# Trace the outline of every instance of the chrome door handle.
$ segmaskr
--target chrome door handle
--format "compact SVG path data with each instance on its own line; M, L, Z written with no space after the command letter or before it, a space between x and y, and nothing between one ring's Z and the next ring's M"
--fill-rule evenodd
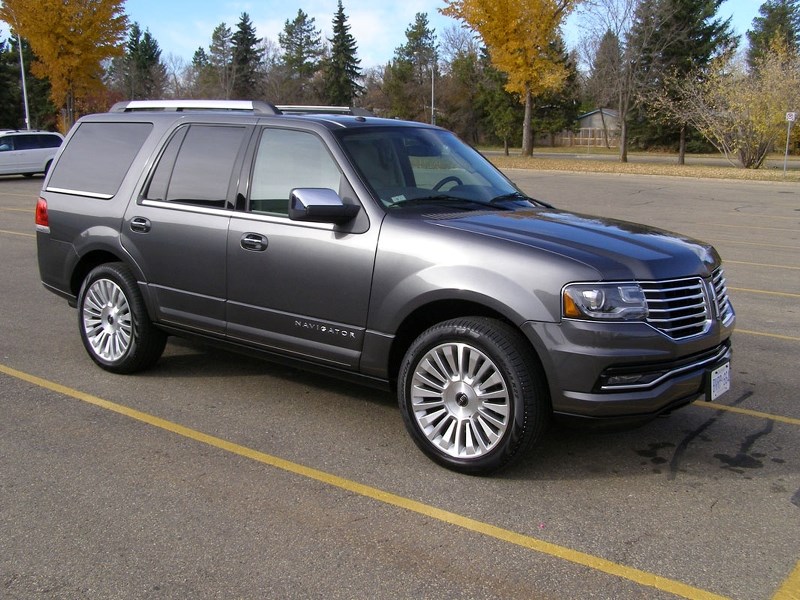
M130 229L135 232L142 233L146 233L150 231L152 226L150 221L146 218L142 217L133 217L130 222Z
M268 246L268 239L262 235L254 233L245 233L240 240L240 244L243 249L253 251L262 251L266 250Z

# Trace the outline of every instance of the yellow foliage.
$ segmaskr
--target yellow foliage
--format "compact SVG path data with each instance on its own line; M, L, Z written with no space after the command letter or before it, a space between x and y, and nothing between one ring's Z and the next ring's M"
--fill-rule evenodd
M55 106L66 106L68 121L75 101L102 88L102 61L123 54L122 44L127 30L127 18L124 13L124 0L4 0L0 10L0 19L12 26L16 33L27 39L38 60L32 67L33 73L39 77L47 77L51 84L51 97Z
M581 0L446 0L442 13L461 20L478 33L489 50L494 66L508 75L507 89L524 97L529 92L534 96L560 89L566 77L565 67L552 54L552 44L563 20Z

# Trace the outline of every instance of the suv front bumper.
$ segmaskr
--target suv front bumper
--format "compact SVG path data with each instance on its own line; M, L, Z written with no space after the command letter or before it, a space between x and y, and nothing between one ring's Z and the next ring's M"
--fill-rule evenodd
M537 351L547 376L554 416L560 420L595 422L599 425L632 425L641 424L689 403L706 394L708 372L731 359L730 336L733 330L733 319L726 325L716 322L705 334L682 340L674 340L644 323L600 323L564 320L560 323L527 322L522 329Z

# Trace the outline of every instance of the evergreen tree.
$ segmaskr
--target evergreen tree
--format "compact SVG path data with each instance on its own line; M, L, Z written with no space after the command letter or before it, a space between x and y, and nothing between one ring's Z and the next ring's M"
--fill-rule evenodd
M159 99L163 94L167 80L166 68L161 59L161 50L157 42L152 36L148 29L143 33L138 23L133 23L130 29L123 57L114 60L112 64L112 80L114 85L124 97L130 100L139 99Z
M285 75L287 87L284 94L290 102L305 102L313 100L316 96L313 84L313 79L319 70L323 49L321 32L315 27L315 19L310 17L300 8L294 20L285 22L284 29L279 35L279 44L283 51L282 61L281 65Z
M250 99L256 96L259 83L258 78L260 59L259 45L262 40L256 36L255 28L248 13L242 12L236 31L232 36L233 58L235 77L233 85L233 97L239 99Z
M360 61L357 57L357 46L354 38L351 33L341 0L339 0L337 12L333 20L333 36L330 40L330 57L324 61L324 84L325 96L328 102L335 105L352 105L356 96L363 92L363 87L358 83L361 77Z
M19 59L4 40L0 39L0 129L16 129L20 127L23 121L21 106L21 92L19 83L20 75Z
M25 129L25 119L24 102L21 84L19 45L17 38L12 36L8 41L0 40L0 128L17 129ZM55 130L57 123L57 111L50 101L50 85L48 80L35 77L30 69L36 58L25 38L22 38L22 49L31 129Z
M750 45L747 51L747 62L752 70L760 60L768 51L773 40L777 37L792 51L797 52L800 47L800 0L768 0L759 7L760 15L753 20L752 29L746 33Z
M618 82L615 78L622 68L622 49L619 38L610 28L601 39L591 65L591 69L586 84L585 91L588 97L590 109L599 109L617 107L618 95ZM609 127L605 120L605 113L601 111L600 115L603 126L603 136L606 147L610 149Z
M645 0L642 4L642 21L638 22L632 33L633 47L639 54L642 81L639 90L641 114L646 115L647 105L653 93L675 94L670 90L664 88L666 80L693 77L707 67L714 58L736 47L737 41L732 31L729 18L724 20L716 16L723 0ZM687 134L686 122L671 123L663 120L638 130L653 137L653 131L658 131L659 125L668 125L679 141L679 164L684 163ZM641 25L652 33L639 39Z
M581 89L577 65L578 61L576 53L568 53L562 37L559 34L551 44L551 54L557 57L564 66L566 77L563 87L558 90L543 94L534 99L535 110L533 114L532 124L534 131L549 134L553 144L553 136L565 130L572 130L576 127L579 114Z
M393 116L427 122L431 116L428 108L431 98L431 83L435 81L437 70L437 53L435 31L429 27L427 13L416 13L414 22L405 30L406 43L396 49L393 61L387 65L384 78Z
M208 57L208 68L215 85L213 96L224 99L230 99L233 89L235 70L233 58L232 31L223 21L213 31Z

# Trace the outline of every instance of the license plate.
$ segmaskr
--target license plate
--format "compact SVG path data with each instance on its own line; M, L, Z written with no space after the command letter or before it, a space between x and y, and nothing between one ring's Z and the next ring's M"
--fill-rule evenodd
M713 401L729 390L731 381L730 378L730 363L726 362L709 372L709 387L707 397L710 401Z

